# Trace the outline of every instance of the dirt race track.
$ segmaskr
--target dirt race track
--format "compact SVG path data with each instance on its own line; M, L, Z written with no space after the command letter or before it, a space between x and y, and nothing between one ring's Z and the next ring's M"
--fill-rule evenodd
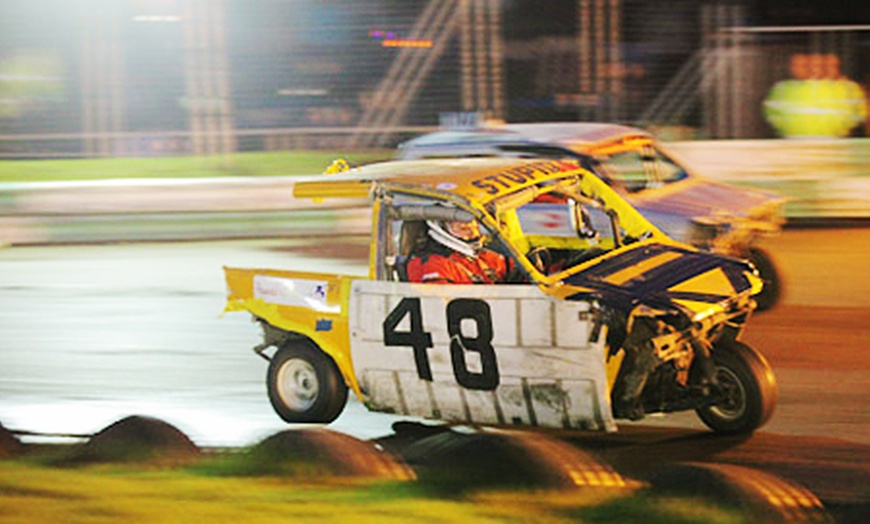
M770 240L766 245L782 269L786 282L786 294L782 303L771 311L757 314L751 320L744 339L767 355L779 378L780 398L777 414L768 429L796 433L803 432L796 426L810 420L817 421L810 434L823 434L870 444L870 364L870 264L870 228L841 230L815 229L788 231L781 236Z

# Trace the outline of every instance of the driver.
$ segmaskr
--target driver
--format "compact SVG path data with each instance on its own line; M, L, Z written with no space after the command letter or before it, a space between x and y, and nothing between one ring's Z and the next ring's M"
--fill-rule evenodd
M422 249L412 255L407 264L407 273L409 282L469 284L491 284L505 281L509 271L509 262L506 257L492 250L483 247L486 237L482 235L477 221L445 221L427 220L427 239Z

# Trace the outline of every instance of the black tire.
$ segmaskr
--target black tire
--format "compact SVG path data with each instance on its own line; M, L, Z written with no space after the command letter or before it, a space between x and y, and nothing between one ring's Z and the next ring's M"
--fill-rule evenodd
M781 278L771 258L766 251L756 247L749 248L748 259L757 269L764 284L762 291L755 298L757 306L757 311L764 311L773 308L778 302L782 294L782 283Z
M285 345L277 351L270 361L267 377L268 396L273 408L282 419L291 423L328 423L336 419L342 411L347 400L348 389L337 367L332 359L309 341L296 340Z
M765 424L773 414L778 396L776 380L771 368L763 356L747 345L736 341L726 345L715 345L712 356L716 366L719 391L725 396L715 404L697 409L696 412L703 423L718 433L733 434L750 433Z

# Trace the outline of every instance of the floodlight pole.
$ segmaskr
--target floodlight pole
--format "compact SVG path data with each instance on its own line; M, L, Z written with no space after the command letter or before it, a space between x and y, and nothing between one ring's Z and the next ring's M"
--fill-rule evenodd
M185 0L184 6L185 78L191 139L191 150L194 155L221 155L225 162L236 149L236 142L230 101L229 72L226 50L224 6L224 0Z
M459 25L462 101L462 110L481 112L490 118L505 119L504 82L501 0L461 0L459 4Z
M125 119L123 56L119 27L120 13L117 2L102 2L99 10L84 10L82 14L81 67L83 152L88 156L110 156L123 154L125 148L120 134L124 131Z

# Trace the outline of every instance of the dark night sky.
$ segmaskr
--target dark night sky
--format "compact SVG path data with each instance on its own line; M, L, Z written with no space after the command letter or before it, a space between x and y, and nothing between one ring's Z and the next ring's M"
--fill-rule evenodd
M745 0L750 25L870 25L870 0ZM509 38L522 40L544 35L556 36L573 34L576 30L577 0L544 1L540 0L504 0L505 18L505 31ZM657 20L667 16L667 12L675 12L674 5L723 4L722 0L708 0L704 2L693 0L622 0L624 15L630 19L637 19L638 13L654 13L650 20Z
M756 0L749 5L754 4L761 24L766 25L860 25L870 24L870 1L864 0Z

